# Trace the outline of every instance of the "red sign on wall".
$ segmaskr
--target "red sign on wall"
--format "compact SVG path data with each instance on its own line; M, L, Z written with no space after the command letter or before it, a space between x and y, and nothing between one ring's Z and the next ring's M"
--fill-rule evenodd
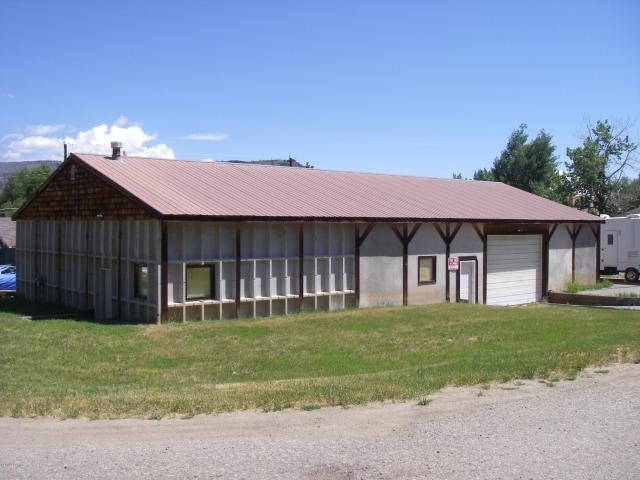
M450 257L448 260L448 270L451 271L457 271L459 268L459 261L458 257Z

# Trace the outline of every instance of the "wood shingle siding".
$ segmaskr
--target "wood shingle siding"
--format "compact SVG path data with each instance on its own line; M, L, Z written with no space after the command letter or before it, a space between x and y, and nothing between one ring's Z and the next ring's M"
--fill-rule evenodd
M20 212L20 219L67 219L71 218L84 219L94 219L98 218L107 219L125 218L132 219L152 219L150 212L96 175L85 167L71 160L62 166L60 171L53 175L45 187Z

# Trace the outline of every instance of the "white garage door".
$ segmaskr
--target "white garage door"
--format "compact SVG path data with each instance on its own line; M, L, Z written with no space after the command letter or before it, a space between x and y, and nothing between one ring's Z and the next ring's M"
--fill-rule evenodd
M498 305L515 305L535 302L541 299L541 235L497 236L488 236L487 242L487 304Z

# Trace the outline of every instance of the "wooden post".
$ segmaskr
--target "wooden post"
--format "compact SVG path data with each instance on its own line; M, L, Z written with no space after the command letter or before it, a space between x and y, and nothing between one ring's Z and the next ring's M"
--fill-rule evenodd
M420 224L415 224L410 233L408 230L408 224L403 224L402 234L395 225L390 225L391 229L396 235L403 247L403 306L408 306L408 246L420 227Z
M241 297L240 295L241 277L241 227L238 222L235 227L235 318L239 318Z
M445 275L446 302L450 304L450 274L448 268L448 263L450 255L450 246L453 240L454 240L462 225L461 223L458 223L452 232L450 229L450 224L446 223L444 232L438 224L434 224L434 226L437 231L445 244Z
M599 283L600 281L600 258L601 252L600 233L601 225L599 224L595 226L591 226L591 230L595 238L596 242L596 267L595 265L596 273L596 282Z
M168 246L168 225L166 221L162 220L160 225L161 227L161 237L160 282L160 298L160 322L164 324L168 323Z
M572 282L575 282L575 265L576 245L576 241L579 234L582 228L582 225L578 225L572 224L572 227L566 226L567 231L569 234L572 241Z
M118 320L122 322L122 281L121 277L122 271L122 220L118 220L117 224L118 228L118 232L117 234L118 238L117 243L117 312Z
M85 309L89 310L89 257L90 235L89 230L91 224L89 220L86 221L85 244L85 286L84 290L85 304Z
M61 260L62 256L61 252L62 228L61 221L57 221L55 225L56 231L56 274L57 296L57 301L58 305L62 305L62 269Z
M304 294L304 223L300 221L299 227L299 231L298 260L299 264L298 266L299 282L298 286L299 290L299 311L302 312L303 310Z
M542 258L542 295L545 296L547 295L549 280L549 249L550 241L554 234L559 224L554 224L550 230L549 230L547 226L547 232L543 235Z
M473 224L473 227L482 242L483 246L483 304L487 303L487 268L487 236L484 231L479 228L477 224Z

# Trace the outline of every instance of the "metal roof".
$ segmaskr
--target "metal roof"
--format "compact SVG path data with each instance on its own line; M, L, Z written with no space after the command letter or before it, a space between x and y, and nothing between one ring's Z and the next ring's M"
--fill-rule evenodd
M128 194L165 217L210 217L279 218L398 220L516 221L533 222L600 222L598 217L554 202L501 183L380 174L217 162L186 161L132 157L120 157L116 160L101 155L73 154L69 158L78 160Z

